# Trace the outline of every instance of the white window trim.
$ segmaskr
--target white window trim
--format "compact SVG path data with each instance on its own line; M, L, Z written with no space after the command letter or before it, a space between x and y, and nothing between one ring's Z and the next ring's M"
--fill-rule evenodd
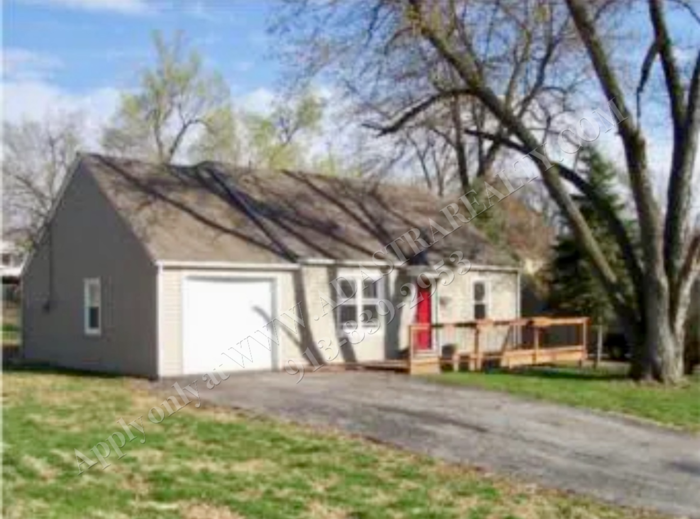
M378 271L340 271L338 277L355 283L356 291L353 296L341 302L336 305L336 319L338 326L342 329L344 324L341 320L341 316L340 312L342 306L350 306L352 300L356 308L357 322L357 329L363 330L377 328L370 322L362 322L361 317L365 303L378 305L379 301L383 300L383 289L381 281L383 277L382 273ZM363 282L366 277L373 279L377 289L377 298L365 299L363 292ZM373 315L371 319L379 321L382 317L379 315ZM331 286L335 292L335 288L332 284ZM334 297L338 296L336 291Z
M477 320L476 315L476 305L481 304L485 305L486 315L485 319L491 319L492 315L491 308L492 310L491 299L491 285L488 279L482 278L476 278L472 280L471 289L472 287L472 315L474 320ZM482 302L477 302L475 295L475 285L478 283L483 283L485 290L484 298Z
M101 283L100 278L85 278L83 283L84 287L84 300L83 305L84 313L84 334L90 336L99 336L102 334L103 316L103 311ZM90 295L90 286L97 285L100 296L99 299L99 304L95 305L98 309L99 319L98 321L99 325L96 329L89 326L89 310L91 306Z

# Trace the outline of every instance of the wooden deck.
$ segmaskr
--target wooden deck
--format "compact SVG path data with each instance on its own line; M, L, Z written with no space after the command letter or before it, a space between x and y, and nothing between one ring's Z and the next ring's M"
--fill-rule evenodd
M540 318L509 320L487 320L447 323L433 325L415 324L409 326L410 343L406 359L362 363L355 365L355 369L387 370L412 374L437 374L444 370L463 370L474 371L486 368L510 368L567 362L583 362L587 359L588 318L573 317L569 318ZM454 341L450 346L451 352L440 351L436 348L426 350L416 348L418 333L432 332L441 329L446 337L457 338L456 330L468 330L468 340ZM549 332L557 328L566 328L569 332L561 334L568 340L559 345L551 339L557 335Z
M365 362L350 364L346 364L344 369L349 370L362 370L389 371L414 375L431 374L439 374L441 371L440 358L436 355L431 354L415 358L411 360L407 359L401 359Z

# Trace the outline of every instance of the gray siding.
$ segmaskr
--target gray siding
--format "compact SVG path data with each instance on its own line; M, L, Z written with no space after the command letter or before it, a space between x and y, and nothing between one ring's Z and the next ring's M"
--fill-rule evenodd
M277 354L282 369L308 363L304 355L305 349L321 340L332 341L332 351L314 352L318 360L334 356L333 362L379 360L386 358L384 338L380 334L369 336L350 351L346 347L335 356L337 340L334 312L328 310L325 316L322 306L321 295L328 301L331 297L330 280L334 270L324 267L304 267L298 270L199 269L164 268L160 274L160 294L159 327L161 331L160 349L161 353L160 368L162 376L174 376L182 373L182 286L187 276L213 276L269 278L275 280L277 305L275 319L286 313L291 313L299 304L303 309L305 318L303 327L297 325L289 317L282 317L280 322L289 326L276 327L279 344ZM232 337L232 345L244 339L244 337Z
M370 361L397 358L408 345L408 325L414 321L415 303L406 298L407 288L401 296L401 287L410 282L409 278L392 273L382 280L382 295L396 306L405 303L390 323L384 317L380 329L372 334L365 332L362 339L354 338L355 344L348 344L338 349L338 329L334 312L323 305L322 298L328 301L333 299L331 282L337 275L352 272L351 267L304 266L298 270L200 269L164 268L159 275L160 372L162 376L178 376L182 370L182 284L188 275L231 276L247 276L273 278L277 286L277 316L301 304L306 326L297 328L289 318L283 317L281 322L290 325L277 333L279 345L277 354L281 367L310 364L303 354L309 344L318 344L323 338L326 351L312 350L317 359L333 357L333 363ZM513 319L518 317L518 276L516 271L475 270L462 276L456 275L452 283L438 289L437 320L441 322L473 320L472 282L476 279L487 280L491 290L490 317L494 319ZM461 341L464 349L471 350L473 338L463 334L458 337L436 337L440 345ZM485 349L496 350L500 348L502 340L496 333ZM244 339L232 337L234 343Z
M518 275L516 271L508 270L494 270L473 268L463 276L457 276L452 284L445 287L440 285L437 292L439 308L438 313L439 322L444 323L470 321L475 321L473 284L476 280L486 282L488 292L487 318L494 320L507 320L520 318ZM475 337L472 329L447 329L438 333L437 341L439 345L457 344L460 351L473 351L475 346ZM496 352L502 349L508 333L508 327L494 327L485 332L481 348L483 352Z
M24 356L29 359L71 368L147 376L157 376L156 268L149 258L144 248L101 192L92 176L78 168L66 189L50 226L26 271L23 280L23 302ZM100 277L102 286L102 332L100 336L84 335L83 279Z

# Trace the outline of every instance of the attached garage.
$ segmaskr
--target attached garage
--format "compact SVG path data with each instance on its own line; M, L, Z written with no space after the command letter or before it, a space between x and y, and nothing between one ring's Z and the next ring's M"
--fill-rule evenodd
M250 278L230 276L186 276L183 281L182 323L183 335L182 374L199 374L214 371L238 371L243 370L268 371L273 369L279 356L275 349L275 343L263 334L273 315L273 301L274 281L270 279Z

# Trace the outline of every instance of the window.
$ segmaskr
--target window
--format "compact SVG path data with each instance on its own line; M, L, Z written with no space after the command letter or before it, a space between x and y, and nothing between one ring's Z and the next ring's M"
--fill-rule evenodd
M101 284L99 278L84 279L84 330L86 335L100 335L102 327L101 302Z
M360 273L350 275L340 275L336 284L338 305L337 310L338 321L341 328L371 327L375 328L378 322L380 295L378 275L374 278L365 277Z
M487 319L489 316L489 308L488 310L489 302L489 290L486 281L481 280L473 281L473 293L474 315L474 319L478 320L483 319Z

